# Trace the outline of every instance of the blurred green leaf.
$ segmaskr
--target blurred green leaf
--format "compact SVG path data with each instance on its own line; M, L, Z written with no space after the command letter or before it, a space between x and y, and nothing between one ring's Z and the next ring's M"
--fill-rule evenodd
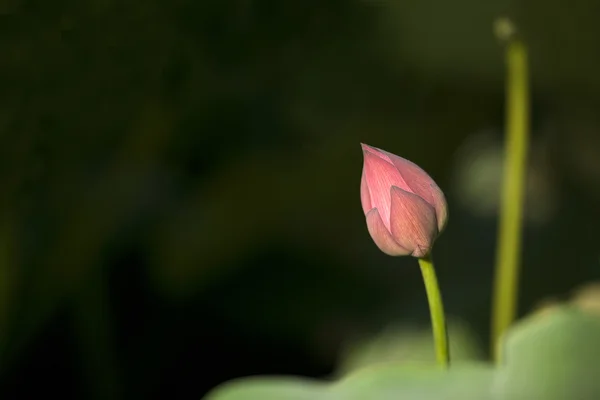
M420 367L395 363L365 369L356 373L341 381L336 388L337 398L348 400L362 400L375 399L379 400L412 399L472 399L485 400L491 398L490 392L494 371L492 367L484 364L457 364L447 371L436 367Z
M560 399L585 399L600 398L600 318L572 307L556 307L555 309L533 316L518 324L508 332L504 343L503 356L505 363L496 374L496 383L501 398L510 400L539 398L547 400Z
M485 364L458 365L449 371L433 368L394 364L390 363L364 369L336 383L328 385L314 381L295 378L252 378L237 380L223 386L208 395L205 400L305 400L330 400L334 399L347 400L428 399L457 398L485 400L491 398L489 394L494 370Z
M208 396L207 400L296 399L384 400L391 399L496 399L501 400L540 399L551 400L599 398L600 392L600 374L598 368L600 360L600 318L572 307L563 307L529 317L512 328L504 338L502 364L495 369L491 365L472 363L456 363L447 371L434 366L419 366L396 362L374 364L352 373L328 386L314 381L291 378L254 378L226 384Z
M367 366L383 362L401 361L405 364L417 363L434 364L436 361L431 330L427 328L423 328L408 326L391 326L376 336L365 341L349 346L342 358L340 369L340 375L344 375L350 372L355 371ZM473 332L466 323L451 319L448 324L451 357L454 362L461 361L475 361L483 359L482 351Z
M210 393L205 399L208 400L266 400L270 399L285 400L328 400L333 398L330 389L324 384L312 380L290 377L291 378L275 377L257 377L235 380L225 385Z

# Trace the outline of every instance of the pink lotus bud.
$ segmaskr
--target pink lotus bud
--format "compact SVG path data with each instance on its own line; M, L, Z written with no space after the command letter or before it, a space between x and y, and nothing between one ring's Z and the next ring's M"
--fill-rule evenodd
M422 257L428 254L437 236L443 229L447 220L447 204L442 191L428 174L412 162L390 153L361 143L364 156L364 161L361 182L361 200L369 232L378 247L385 253L392 256L411 255L415 257Z

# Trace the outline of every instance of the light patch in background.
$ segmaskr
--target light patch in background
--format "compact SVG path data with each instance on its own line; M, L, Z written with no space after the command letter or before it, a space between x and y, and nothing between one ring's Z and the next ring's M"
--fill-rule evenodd
M415 326L408 324L391 324L375 335L361 340L346 344L342 352L337 377L345 376L353 372L376 365L388 363L393 363L430 365L436 362L432 333L430 327ZM478 339L470 325L463 320L450 316L448 322L450 352L453 362L472 361L478 361L483 360L484 354Z
M455 156L452 190L453 196L464 209L476 216L485 218L496 217L499 211L504 163L504 145L499 134L492 130L487 130L472 135L460 146ZM558 203L557 193L550 169L545 159L546 148L543 144L534 142L530 145L529 156L529 163L527 171L525 221L530 224L541 225L548 223L556 214Z
M567 110L561 125L561 132L555 140L559 145L565 160L566 172L571 180L579 186L589 195L594 197L596 201L600 198L600 134L599 130L600 122L594 105L583 104L573 101L576 111Z

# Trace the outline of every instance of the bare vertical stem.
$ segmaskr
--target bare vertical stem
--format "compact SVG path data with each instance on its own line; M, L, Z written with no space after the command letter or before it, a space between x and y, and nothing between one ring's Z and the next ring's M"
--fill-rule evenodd
M504 169L495 273L492 324L492 351L495 360L499 358L499 339L515 318L517 308L522 234L522 220L528 146L529 126L529 91L527 49L523 42L517 37L515 27L507 20L499 20L496 25L498 37L506 43L507 84L506 89L506 132Z

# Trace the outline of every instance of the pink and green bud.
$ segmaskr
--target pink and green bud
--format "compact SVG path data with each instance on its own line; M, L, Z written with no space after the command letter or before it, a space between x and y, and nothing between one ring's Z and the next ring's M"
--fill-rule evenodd
M429 253L435 240L446 224L447 218L447 205L443 193L431 177L422 169L412 162L390 153L361 143L364 159L361 183L361 200L369 232L377 246L385 253L392 256L411 255L415 257L424 257Z

